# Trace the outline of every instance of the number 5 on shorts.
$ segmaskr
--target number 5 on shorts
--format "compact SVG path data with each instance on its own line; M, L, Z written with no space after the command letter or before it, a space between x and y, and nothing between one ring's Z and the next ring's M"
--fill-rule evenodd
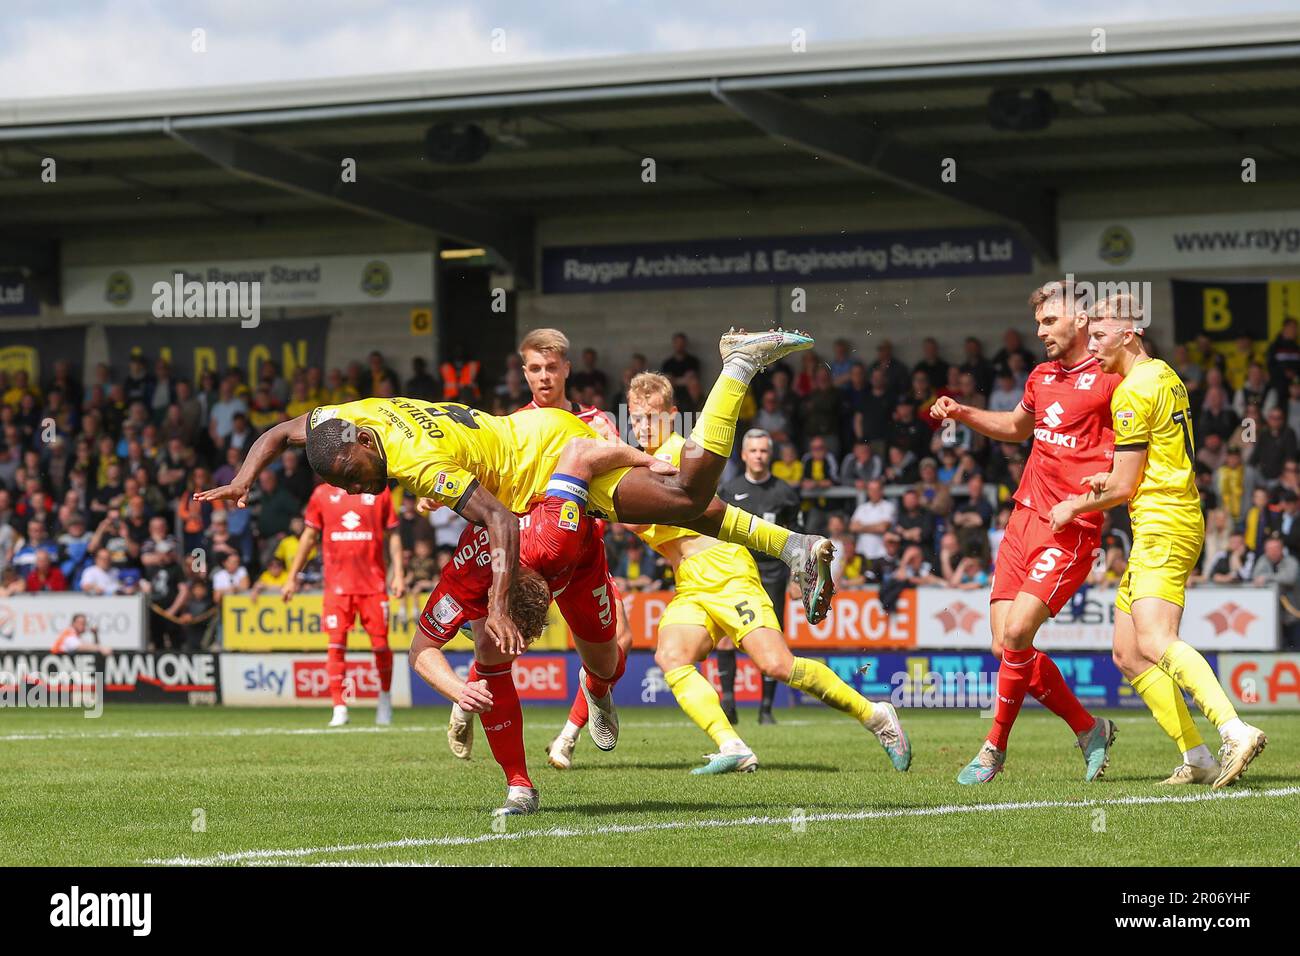
M1036 581L1042 582L1048 573L1054 570L1057 559L1065 553L1060 549L1050 548L1044 551L1040 559L1031 571L1029 576Z

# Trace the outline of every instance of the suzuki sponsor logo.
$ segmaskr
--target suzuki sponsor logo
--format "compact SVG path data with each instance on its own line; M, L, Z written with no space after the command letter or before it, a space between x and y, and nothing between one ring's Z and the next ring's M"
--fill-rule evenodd
M350 531L354 530L360 525L361 521L360 517L353 511L350 510L341 517L340 521L344 528Z
M1060 402L1053 402L1045 411L1045 423L1050 428L1058 428L1061 424L1063 419L1061 417L1064 409Z

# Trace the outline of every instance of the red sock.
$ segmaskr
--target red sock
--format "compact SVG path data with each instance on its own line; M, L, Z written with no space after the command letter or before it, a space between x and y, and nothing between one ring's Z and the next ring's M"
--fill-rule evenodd
M568 718L569 722L580 728L585 726L589 718L589 714L588 705L585 696L579 688L574 698Z
M1031 667L1028 693L1050 710L1067 722L1076 735L1086 732L1094 726L1095 719L1080 702L1065 681L1056 665L1048 655L1039 651Z
M333 705L338 706L344 704L343 693L343 681L345 670L345 661L346 639L344 636L338 644L331 642L328 648L327 659L327 672L329 687Z
M378 638L371 637L371 641L375 659L375 664L379 674L382 690L388 693L391 689L393 664L393 654L386 637Z
M1004 648L998 675L997 699L993 726L987 739L997 750L1006 751L1012 726L1022 706L1028 687L1032 664L1036 651L1031 647L1023 650Z
M505 773L508 786L534 787L527 771L524 747L523 718L520 701L514 684L512 664L482 665L475 662L469 670L469 681L485 680L494 702L491 711L478 715L494 757Z
M617 650L618 658L614 674L606 679L599 678L588 670L586 674L586 683L588 689L594 697L603 697L609 693L611 687L623 676L626 666L626 652L619 646Z

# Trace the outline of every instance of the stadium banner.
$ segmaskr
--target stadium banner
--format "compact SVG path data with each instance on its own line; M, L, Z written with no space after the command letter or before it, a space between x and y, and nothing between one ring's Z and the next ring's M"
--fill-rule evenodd
M143 595L123 596L96 596L71 592L55 593L47 592L38 594L21 594L0 598L0 653L13 649L31 649L50 650L57 637L70 625L74 614L85 613L90 628L96 631L98 635L88 635L87 640L115 650L142 650L145 625L145 600Z
M220 655L220 682L222 703L229 706L270 707L295 706L329 708L331 701L326 655L323 648L318 654L254 654L227 652ZM344 693L351 706L375 706L381 689L380 678L372 653L360 654L348 653L345 658ZM400 659L394 659L391 689L392 704L396 707L411 707L410 670Z
M613 292L871 280L1024 274L1032 272L1032 254L1008 228L992 227L886 231L804 236L765 237L551 247L542 250L542 289L545 294Z
M876 589L840 591L834 595L829 615L818 625L809 625L801 601L787 598L785 633L791 647L827 650L852 650L864 648L901 648L916 646L917 639L916 591L909 590L902 592L892 615L885 612ZM633 637L633 648L654 648L658 624L666 607L675 595L670 591L634 592L623 595L624 607Z
M521 701L527 704L569 706L578 690L578 675L582 660L576 652L540 653L531 650L515 661L513 675ZM628 656L625 675L614 687L615 704L619 707L652 706L677 706L651 651L633 650ZM761 699L761 673L748 657L741 655L737 657L736 695L739 703L757 705ZM410 675L411 699L415 706L447 707L451 703L428 685L413 671ZM466 679L474 656L470 653L450 652L447 656L450 664L462 679ZM778 684L774 704L780 708L794 703L795 693L783 684ZM701 672L720 690L715 660L711 657L700 665Z
M1275 587L1247 588L1205 586L1188 588L1180 632L1182 640L1203 651L1274 650L1278 643L1278 601ZM916 591L917 648L988 649L991 639L988 617L988 592L937 588L921 588ZM1108 650L1113 643L1115 589L1083 588L1055 619L1045 622L1034 642L1042 650Z
M1274 339L1287 318L1300 319L1300 281L1269 281L1265 280L1229 281L1222 280L1208 281L1175 279L1171 281L1176 342L1189 342L1203 334L1217 344L1217 348L1227 354L1237 351L1237 339L1244 336L1262 342Z
M245 652L304 651L324 651L329 640L321 626L322 594L298 593L287 605L278 594L265 594L255 598L249 595L230 595L222 600L222 645L226 650ZM417 620L428 598L428 594L408 594L399 599L389 598L389 645L396 650L407 650L417 630ZM569 633L556 607L552 605L544 634L530 646L535 650L547 649L562 650L570 645ZM347 634L348 650L370 650L370 640L357 620ZM474 644L467 634L463 632L446 645L447 650L470 650Z
M0 271L0 316L34 316L40 314L40 302L34 283L20 271Z
M145 325L111 325L105 327L111 366L124 370L133 354L143 354L149 362L158 357L169 361L177 377L196 380L206 371L220 372L230 368L241 368L248 382L258 382L261 362L274 360L285 378L291 378L296 370L312 365L324 366L327 339L331 320L328 315L308 318L263 321L254 334L240 328L239 322L209 322L204 324L152 323Z
M1300 710L1300 653L1262 654L1233 654L1219 655L1219 675L1235 706L1245 710Z
M176 274L183 275L182 283L256 283L259 307L287 307L351 305L386 303L431 303L433 295L433 256L431 252L388 253L384 254L171 262L99 266L65 266L62 272L63 307L65 314L149 313L158 316L174 314ZM163 296L170 311L157 308L154 286L161 282L170 288ZM230 323L238 327L238 319L228 319Z
M883 651L878 653L835 653L812 655L866 697L910 708L967 708L988 710L996 699L998 660L988 653ZM1116 667L1109 653L1061 653L1052 656L1067 683L1087 707L1146 708ZM531 651L515 661L514 678L523 703L567 705L576 693L580 658L576 652L534 655ZM629 654L625 676L615 687L615 702L618 707L655 706L676 707L676 701L650 651L634 650ZM736 698L741 705L757 705L761 699L761 672L744 654L737 657ZM412 703L416 706L448 707L450 703L413 673L410 677ZM805 705L824 707L819 700L778 683L774 703L778 708ZM464 679L474 656L468 653L448 653L449 664ZM702 673L720 690L715 659L711 657L699 665ZM1026 707L1040 706L1036 701L1026 698ZM1213 668L1217 654L1207 657Z
M1083 220L1063 220L1059 227L1059 257L1062 270L1091 277L1101 271L1177 270L1187 268L1221 269L1252 266L1287 266L1300 264L1300 210L1263 210L1259 211L1177 216L1125 217Z
M74 378L81 380L84 366L87 327L83 325L0 331L0 370L8 373L11 379L15 372L25 371L32 383L39 383L48 377L55 361L61 359L68 362ZM78 408L81 403L81 396L65 396Z

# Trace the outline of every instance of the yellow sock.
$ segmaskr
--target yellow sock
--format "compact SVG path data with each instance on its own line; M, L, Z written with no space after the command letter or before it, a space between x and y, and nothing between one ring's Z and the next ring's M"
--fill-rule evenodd
M665 680L681 708L714 742L720 748L730 741L741 740L722 710L717 692L707 679L701 675L694 665L685 665L664 673Z
M763 519L750 514L733 505L727 505L717 537L721 541L738 544L783 560L785 546L793 532Z
M832 708L852 716L861 722L868 720L875 709L873 704L848 685L827 666L818 660L796 657L788 683L790 687L816 697Z
M729 456L733 449L737 419L743 402L748 390L748 384L724 374L719 376L709 394L690 436L691 440L711 453L724 457Z
M1158 665L1154 665L1130 681L1131 685L1151 711L1160 727L1173 740L1180 751L1185 753L1203 744L1203 740L1195 726L1181 691L1175 681Z
M1184 642L1179 640L1172 643L1163 654L1158 666L1174 680L1180 687L1189 692L1205 716L1217 727L1237 717L1237 713L1208 663L1199 652Z

